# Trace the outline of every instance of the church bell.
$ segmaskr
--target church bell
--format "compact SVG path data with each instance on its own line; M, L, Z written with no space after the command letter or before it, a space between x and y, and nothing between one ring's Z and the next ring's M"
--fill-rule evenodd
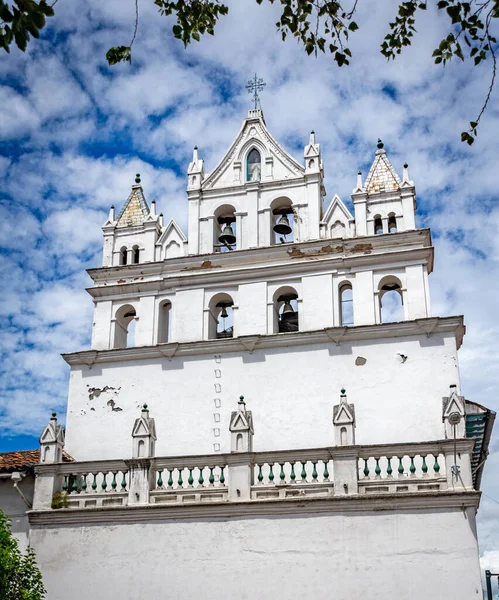
M236 242L236 238L232 229L231 224L227 223L224 228L218 240L220 243L229 246L233 246Z
M291 233L292 232L292 228L290 226L288 218L286 214L283 214L281 218L277 224L273 227L273 230L277 233L281 235L287 235Z

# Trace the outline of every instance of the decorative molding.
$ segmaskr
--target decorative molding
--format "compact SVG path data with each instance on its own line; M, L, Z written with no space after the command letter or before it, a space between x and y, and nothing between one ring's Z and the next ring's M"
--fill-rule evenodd
M178 357L211 354L260 350L315 344L324 344L361 341L372 339L383 339L425 335L420 328L422 318L416 321L409 321L348 327L327 328L322 330L269 334L261 334L256 340L254 335L223 339L203 340L192 342L185 342L98 351L92 350L62 354L64 360L70 365L89 365L89 356L93 357L92 364L167 357L174 355ZM464 333L463 316L438 318L438 325L434 328L433 333L455 333L457 348L461 345Z
M478 509L481 493L474 491L457 492L451 491L438 491L397 494L376 494L348 496L333 496L326 498L300 497L299 500L291 498L264 500L253 500L242 502L216 502L203 504L162 506L158 504L150 504L146 506L108 507L28 511L29 522L32 528L47 526L56 527L71 525L75 526L128 524L188 519L226 519L296 515L320 515L344 513L402 511L425 511L438 509L459 510L467 508Z

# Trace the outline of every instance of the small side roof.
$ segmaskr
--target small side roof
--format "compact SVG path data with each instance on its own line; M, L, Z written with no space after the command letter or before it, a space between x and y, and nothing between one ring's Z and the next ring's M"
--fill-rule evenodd
M35 466L39 464L40 456L40 449L34 450L26 450L0 453L0 473L8 473L16 471L32 471ZM73 458L65 452L63 450L63 462L74 462Z

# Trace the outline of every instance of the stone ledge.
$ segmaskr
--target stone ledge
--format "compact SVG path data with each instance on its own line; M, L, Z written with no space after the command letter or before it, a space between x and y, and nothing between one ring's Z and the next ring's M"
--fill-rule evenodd
M176 505L164 506L157 504L139 506L75 509L27 511L31 527L56 527L70 525L80 526L97 525L112 525L176 520L181 519L239 519L259 517L282 517L288 515L319 516L323 514L366 512L409 511L422 511L438 509L461 510L468 508L478 509L481 493L476 491L455 492L454 491L407 493L403 495L377 494L322 498L288 498L277 500L254 500L243 502L224 502L199 505Z

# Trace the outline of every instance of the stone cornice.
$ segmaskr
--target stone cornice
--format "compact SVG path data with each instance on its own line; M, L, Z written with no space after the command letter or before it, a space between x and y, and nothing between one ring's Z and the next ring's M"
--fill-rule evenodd
M198 281L236 279L246 276L270 277L274 273L278 275L329 270L352 268L357 269L379 267L386 262L393 263L413 261L426 264L430 273L433 267L433 251L429 229L406 232L346 239L323 239L310 242L293 243L231 252L189 256L136 265L106 267L87 270L97 286L86 290L94 297L108 296L117 293L125 294L133 291L133 286L160 289L166 285L173 286L177 280L179 285L192 284Z
M64 360L70 365L91 365L100 363L180 356L178 357L233 352L247 352L248 348L262 350L302 345L339 343L373 339L377 340L400 337L424 335L429 337L434 333L455 333L457 347L460 347L465 330L462 315L461 316L443 317L425 318L395 323L349 327L334 327L313 331L305 331L264 335L254 335L223 339L205 340L189 342L177 342L166 344L107 350L92 350L63 354Z
M303 516L367 512L414 511L424 511L437 509L460 510L471 507L477 510L481 492L473 491L458 492L452 491L358 495L352 496L332 496L328 498L311 498L268 500L253 500L245 502L217 502L202 504L188 504L164 506L159 504L135 505L124 507L109 507L27 511L31 527L57 527L71 525L77 526L130 524L187 519L238 519L275 516L280 517L287 515Z

